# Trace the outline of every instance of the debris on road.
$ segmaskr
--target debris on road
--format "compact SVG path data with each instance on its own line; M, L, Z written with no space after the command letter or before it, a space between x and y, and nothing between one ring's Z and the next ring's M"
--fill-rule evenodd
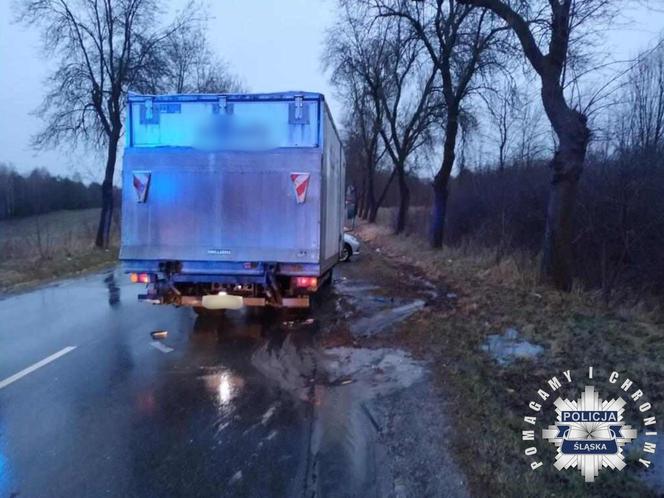
M163 344L163 343L156 341L152 341L149 345L163 353L169 353L173 351L174 351L174 349Z
M293 328L297 326L306 325L310 325L314 324L315 320L312 318L308 318L304 320L291 320L283 321L282 324L285 327L289 328Z
M160 329L159 330L155 330L150 333L152 338L155 339L163 339L167 337L169 331Z

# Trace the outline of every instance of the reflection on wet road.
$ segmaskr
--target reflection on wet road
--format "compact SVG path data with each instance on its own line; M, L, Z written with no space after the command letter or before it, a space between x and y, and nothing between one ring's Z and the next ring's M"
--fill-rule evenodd
M312 319L301 320L271 310L232 312L221 318L196 318L191 310L148 306L135 302L139 287L130 285L119 271L84 277L0 300L0 381L32 367L28 374L0 389L0 497L101 496L383 496L377 468L376 441L383 423L370 403L372 399L403 389L421 380L425 369L402 352L385 349L322 348L319 337L334 332L335 325L353 306L342 302L343 314L333 306L341 300L333 293ZM399 302L402 312L389 318L390 322L417 311L425 301ZM338 291L348 300L358 299L347 284L340 283ZM41 366L44 359L65 348L76 348ZM165 337L153 338L149 333L156 330L167 330ZM390 325L382 317L372 334ZM377 306L379 314L392 306Z

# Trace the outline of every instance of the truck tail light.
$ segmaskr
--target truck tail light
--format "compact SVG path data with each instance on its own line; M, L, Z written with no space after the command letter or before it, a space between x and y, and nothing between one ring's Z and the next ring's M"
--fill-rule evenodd
M297 276L299 277L295 277L295 287L300 288L307 288L309 289L317 287L318 281L317 277Z
M130 281L133 283L142 283L146 284L150 282L150 275L146 273L130 273Z

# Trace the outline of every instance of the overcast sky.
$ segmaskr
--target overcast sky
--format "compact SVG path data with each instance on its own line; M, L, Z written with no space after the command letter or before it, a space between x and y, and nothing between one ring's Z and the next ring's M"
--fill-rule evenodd
M284 90L305 90L326 93L337 123L341 120L343 106L335 100L327 76L322 73L320 58L326 28L334 21L334 0L210 0L210 15L209 36L212 47L224 58L252 91L265 92ZM11 162L22 172L37 166L44 166L56 174L71 174L78 172L89 180L102 177L100 162L83 153L72 153L66 150L39 152L30 150L29 137L39 129L39 119L31 114L39 105L43 97L44 81L48 73L48 65L42 57L39 46L39 34L14 23L10 0L0 0L0 162ZM618 58L631 57L640 49L652 43L664 25L664 13L648 11L642 8L630 12L629 19L606 34L607 45ZM184 4L186 0L173 0L175 6Z

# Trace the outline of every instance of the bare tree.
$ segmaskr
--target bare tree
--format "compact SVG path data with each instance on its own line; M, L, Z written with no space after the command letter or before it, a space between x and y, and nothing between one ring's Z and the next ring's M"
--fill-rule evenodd
M431 230L431 245L437 248L442 246L450 177L455 163L457 142L464 100L476 90L476 78L485 74L496 65L495 50L499 32L505 28L495 26L494 16L488 11L477 11L468 5L462 5L454 0L426 0L414 2L401 0L368 0L380 17L397 17L406 21L413 35L422 45L431 62L441 77L445 114L443 157L441 165L434 177L433 185L434 195Z
M646 52L640 56L628 74L624 99L629 119L630 138L631 146L639 149L648 154L657 154L664 142L664 39L661 39L655 50Z
M369 219L375 219L377 208L382 202L393 179L397 180L399 191L399 206L395 229L398 234L404 230L410 199L410 191L406 180L409 156L429 140L433 123L440 118L441 104L436 98L435 86L436 72L422 55L422 49L409 35L404 23L399 19L383 19L376 23L361 9L342 1L345 8L343 22L345 27L329 36L332 41L327 53L336 54L339 62L334 65L338 72L333 78L356 78L363 89L361 96L370 101L370 110L376 114L368 119L375 128L369 133L379 132L386 154L392 162L393 170L382 193L378 198Z
M379 205L375 190L375 176L386 149L381 150L380 135L380 130L382 122L382 109L375 99L369 98L370 92L365 88L363 92L359 93L353 98L357 126L363 148L366 171L366 189L363 215L371 223L375 222Z
M243 86L239 79L230 70L227 64L218 58L210 48L209 44L201 25L191 23L174 32L165 42L164 58L166 66L163 85L166 90L178 93L231 93L243 91Z
M573 42L583 40L581 27L586 23L596 21L608 8L610 0L555 0L528 2L505 0L458 0L461 4L490 9L508 25L517 37L525 56L540 78L542 104L558 140L558 147L551 164L553 175L548 207L541 270L543 279L552 283L559 289L571 290L573 274L572 237L574 210L578 182L582 172L590 136L586 114L571 106L565 94L565 80ZM546 54L540 44L545 45Z
M340 94L350 105L349 113L346 117L346 124L361 148L361 159L365 173L362 182L362 208L359 213L370 222L375 222L379 205L375 190L375 175L385 151L381 146L380 130L383 119L382 105L378 93L379 86L370 84L373 80L370 74L379 72L380 68L370 67L379 60L370 58L372 50L380 47L380 45L364 38L356 28L355 22L346 11L346 16L328 33L323 60L326 68L332 71L331 82L338 90Z
M526 94L520 101L516 110L516 128L514 132L515 138L515 144L514 149L515 161L524 166L531 167L536 159L543 157L552 148L550 143L548 129L544 129L542 111L541 107L531 100L530 96Z
M375 222L379 205L378 199L376 195L376 173L379 168L381 160L386 150L381 147L380 122L377 118L377 113L369 107L373 101L365 95L361 96L358 95L352 98L353 106L353 111L347 120L346 125L351 132L350 140L358 147L361 176L361 187L359 191L359 214L361 218L366 219L371 223Z
M383 73L377 82L385 123L380 130L386 150L393 163L400 195L395 228L395 233L402 233L406 226L408 210L410 205L410 191L406 180L409 157L422 146L431 142L431 133L434 123L440 120L441 104L434 85L437 73L436 68L427 62L422 62L420 46L409 39L398 19L384 28L391 33L383 47L384 65Z
M514 82L508 80L503 82L502 86L496 91L487 92L483 97L487 109L492 130L495 131L498 151L498 170L502 172L505 168L510 149L510 145L512 134L517 125L517 112L519 101L518 91Z
M123 130L122 122L126 94L129 89L145 92L156 92L163 70L163 44L176 32L193 20L187 17L180 17L165 27L159 27L160 2L153 0L30 0L21 5L19 17L23 22L40 27L45 51L52 57L59 57L56 68L49 78L49 90L38 113L45 122L44 130L33 138L34 145L41 147L59 145L62 141L83 139L88 144L106 148L106 161L102 186L102 210L95 242L98 247L108 247L114 203L113 196L113 182L118 146Z
M499 237L497 241L496 262L500 261L508 247L510 242L507 227L508 206L510 201L506 188L505 168L511 149L512 136L517 125L517 113L519 100L517 87L511 78L503 78L496 82L496 89L491 88L482 95L486 108L491 131L490 138L496 141L498 151L497 162L498 175L496 177L494 187L497 191L495 195L496 199L492 208L500 213Z
M481 95L486 107L487 114L485 121L489 129L485 131L485 135L497 149L497 166L499 171L503 170L510 164L516 164L527 167L532 166L534 160L543 156L550 148L546 140L550 129L542 125L542 111L536 100L533 100L528 81L516 81L510 77L497 79L494 84Z

